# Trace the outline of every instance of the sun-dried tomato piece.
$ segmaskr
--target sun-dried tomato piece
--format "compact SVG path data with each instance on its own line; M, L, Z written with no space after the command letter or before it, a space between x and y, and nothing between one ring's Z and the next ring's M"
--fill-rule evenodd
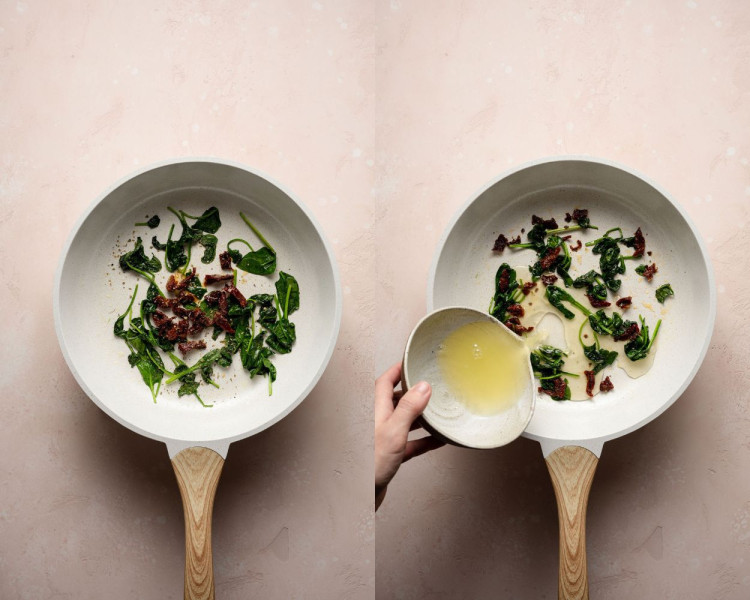
M176 302L183 305L190 304L199 304L199 299L192 293L186 290L178 290L177 295Z
M513 316L518 317L522 317L525 315L525 311L523 307L519 304L510 304L506 309L507 312Z
M166 286L167 291L171 293L175 291L178 282L174 274L172 274L168 279Z
M540 266L542 271L549 270L553 264L556 260L561 251L561 246L556 246L548 249L544 255L540 260Z
M602 308L610 306L611 302L594 297L589 294L585 294L589 301L592 307L597 308Z
M190 319L191 323L188 332L189 335L193 335L201 332L205 328L211 326L213 323L211 319L200 309L196 308L191 312Z
M628 308L632 305L632 299L631 295L626 297L622 297L616 301L616 305L620 308L624 310Z
M208 274L204 276L203 286L206 286L220 282L232 280L234 278L233 274Z
M550 381L553 383L554 388L551 390L540 387L538 388L538 392L546 394L550 396L555 399L561 400L564 399L567 387L567 383L562 377L558 377Z
M644 267L642 275L646 280L651 281L654 275L658 270L657 266L654 262Z
M535 215L532 215L532 225L542 224L547 230L552 229L557 229L558 227L556 220L553 218L547 219L543 219Z
M159 310L157 310L152 313L151 318L153 323L155 327L159 328L163 325L172 320L167 315Z
M588 217L588 210L586 209L579 209L575 208L572 214L572 219L576 221L579 221Z
M537 283L533 281L529 281L529 282L524 283L521 290L524 295L528 295L531 291L533 289L537 286Z
M233 285L225 285L224 290L237 300L240 306L244 308L247 305L247 301L243 294Z
M176 302L176 299L166 298L160 295L156 295L154 299L154 303L158 308L167 310L167 309L171 310L174 306Z
M609 375L600 382L600 384L599 388L601 392L606 392L610 391L614 389L614 385L611 381Z
M493 246L492 251L502 253L507 246L508 246L509 242L507 238L504 234L500 234L496 239Z
M595 372L586 370L587 371L583 371L587 381L586 389L586 393L589 397L593 397L593 391L595 384Z
M195 340L193 341L189 341L183 342L178 344L178 348L184 357L189 351L196 349L206 349L206 342L203 340Z
M646 243L640 227L639 227L634 235L634 244L633 246L634 250L633 257L640 257L644 254L645 250Z
M228 312L228 295L225 291L219 298L218 307L218 313L226 316Z
M191 315L192 311L179 304L175 304L173 307L173 312L176 316L183 317L187 317Z
M510 271L507 269L503 269L498 280L497 288L499 292L503 293L507 292L509 286L510 276Z
M515 316L508 318L504 324L505 326L518 335L520 335L525 332L529 332L533 330L533 327L524 327L521 323L519 318Z
M580 239L577 240L577 245L569 245L569 249L572 251L577 251L581 249L582 247L582 240Z
M233 333L235 332L226 316L220 313L216 313L214 317L214 322L213 320L214 325L218 326L223 330L228 333Z
M157 329L160 336L165 338L169 341L185 341L187 338L189 323L187 319L176 320L172 319L164 323Z
M208 305L213 306L218 305L220 298L226 294L222 290L218 290L207 293L204 297L204 299Z
M629 341L633 339L638 336L640 332L640 328L637 323L632 323L619 335L614 335L613 338L616 341Z
M178 273L170 275L166 285L167 291L172 292L179 290L184 290L190 283L190 282L196 274L196 269L194 266L190 272L185 274L184 276Z
M177 332L177 339L184 340L187 338L189 326L190 325L189 320L185 318L186 319L180 319L175 322L175 328Z
M545 286L553 285L558 279L557 275L551 274L547 274L549 275L542 275L541 278L542 281Z
M219 254L219 258L221 269L226 270L232 270L232 263L231 256L227 250Z

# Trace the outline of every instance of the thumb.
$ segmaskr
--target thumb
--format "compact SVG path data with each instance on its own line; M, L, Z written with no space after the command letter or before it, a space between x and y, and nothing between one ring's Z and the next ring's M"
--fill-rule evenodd
M425 409L429 401L432 391L430 385L423 381L418 383L406 392L399 401L390 419L398 427L408 431L413 422L417 419Z

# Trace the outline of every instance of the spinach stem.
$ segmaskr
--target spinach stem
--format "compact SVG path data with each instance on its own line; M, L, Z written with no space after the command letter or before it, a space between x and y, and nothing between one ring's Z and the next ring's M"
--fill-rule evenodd
M646 352L650 351L651 348L657 336L662 321L663 320L659 319L655 327L652 338L651 339L647 348Z
M275 252L275 249L271 245L258 230L242 212L240 212L240 215L243 220L251 229L266 247Z
M235 242L239 242L243 243L249 248L251 252L255 252L254 251L252 247L246 240L239 238L234 238L227 243L227 249L231 251L231 249L230 245Z
M601 240L606 237L610 237L609 234L615 231L619 231L620 235L618 238L612 238L615 239L622 239L624 236L621 227L615 227L617 228L612 228L606 231L602 237L592 241L586 243L585 246L589 247L594 245Z
M546 232L548 235L561 233L565 233L579 230L590 229L595 229L599 230L597 226L593 226L583 227L579 225L563 227L560 228L549 230Z
M291 290L291 286L288 286L286 296L284 308L284 318L286 318L288 314L288 305L290 297Z
M138 288L138 284L136 284L132 295L129 304L126 309L122 314L118 316L118 319L122 318L126 315L129 315L129 322L132 321L132 307L137 294Z

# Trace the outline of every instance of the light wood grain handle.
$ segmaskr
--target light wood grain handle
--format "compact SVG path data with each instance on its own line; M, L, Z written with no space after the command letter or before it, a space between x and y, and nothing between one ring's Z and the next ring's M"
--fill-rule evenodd
M589 596L586 557L585 523L588 498L598 459L591 451L579 446L564 446L547 455L546 461L557 501L560 539L559 553L558 599L563 600L587 600Z
M183 504L185 527L185 579L184 596L185 600L214 600L214 589L211 539L211 524L214 499L224 460L221 456L212 450L204 447L191 447L182 451L171 460L178 482Z

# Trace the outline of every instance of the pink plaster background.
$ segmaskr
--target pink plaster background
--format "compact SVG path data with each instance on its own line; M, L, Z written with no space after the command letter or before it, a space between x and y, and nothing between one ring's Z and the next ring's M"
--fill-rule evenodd
M613 2L394 2L379 11L377 78L379 219L375 239L399 240L398 244L380 244L377 279L386 282L377 315L389 330L378 334L376 366L379 372L398 359L409 331L424 313L427 273L437 241L456 210L487 182L508 168L542 156L578 153L610 158L643 172L663 186L686 208L704 237L716 271L719 315L707 360L686 393L666 414L634 434L606 443L593 484L587 523L591 597L610 600L641 598L742 600L750 597L750 412L748 408L748 301L747 258L750 187L750 7L743 2L669 1L619 1ZM377 599L557 598L557 517L552 488L538 443L522 439L495 452L444 448L404 466L377 515Z
M230 446L214 509L214 563L218 599L372 598L374 593L374 530L372 504L372 433L370 399L373 365L371 236L364 228L374 213L367 199L374 150L373 9L364 4L342 2L27 1L0 3L0 304L6 317L0 353L3 433L0 439L0 599L182 599L183 519L179 495L165 445L138 436L108 418L79 389L63 360L54 335L51 304L53 275L64 239L81 212L112 182L147 164L178 156L214 156L246 163L283 183L310 208L328 235L339 263L345 301L341 335L328 370L307 400L285 420L265 432Z

